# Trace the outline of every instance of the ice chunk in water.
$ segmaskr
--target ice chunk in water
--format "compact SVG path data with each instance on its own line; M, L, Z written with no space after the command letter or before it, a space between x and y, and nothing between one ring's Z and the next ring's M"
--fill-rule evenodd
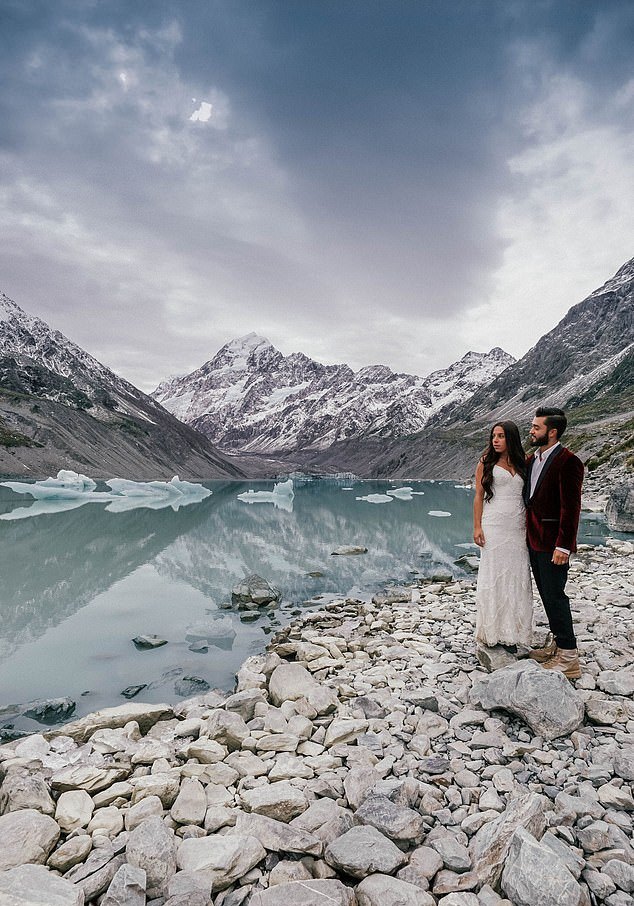
M373 504L380 504L384 503L393 502L393 497L386 494L370 494L365 496L359 496L355 498L356 500L369 502Z
M8 481L1 484L20 494L28 494L36 499L39 503L3 514L0 518L8 520L61 511L88 503L107 503L109 512L121 512L140 507L157 509L170 506L175 510L182 506L201 501L213 493L201 484L184 481L175 476L168 482L161 481L139 482L126 479L110 479L106 483L110 491L96 491L97 483L88 477L69 470L60 470L56 478L50 478L32 483Z
M389 495L398 499L405 500L411 500L413 493L413 487L405 486L394 489L391 489L386 492Z
M37 499L77 499L93 491L97 487L96 482L86 476L70 470L60 470L55 478L50 477L33 483L8 481L2 482L3 486L8 487L18 493L29 494Z
M293 507L294 491L292 478L286 481L274 484L273 491L255 491L251 489L244 493L238 495L238 499L249 504L256 503L273 503L276 508L284 509L285 511L292 512Z

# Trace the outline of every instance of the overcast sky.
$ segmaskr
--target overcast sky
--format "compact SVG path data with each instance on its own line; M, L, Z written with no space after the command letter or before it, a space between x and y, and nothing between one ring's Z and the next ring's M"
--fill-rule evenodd
M0 0L0 290L147 392L168 375L190 371L210 358L228 340L255 330L286 354L299 350L325 363L347 362L355 368L377 363L423 376L468 352L501 346L518 358L580 301L634 255L634 2L625 0L178 0Z

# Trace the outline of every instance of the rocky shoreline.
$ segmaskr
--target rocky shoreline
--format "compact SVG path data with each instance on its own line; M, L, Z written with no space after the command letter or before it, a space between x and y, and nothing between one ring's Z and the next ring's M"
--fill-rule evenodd
M473 642L475 580L427 579L376 594L370 603L341 598L281 629L264 654L249 658L239 671L233 694L215 691L172 705L127 704L0 746L0 906L211 906L495 906L502 903L518 906L632 906L634 891L634 543L610 539L605 547L583 547L571 565L570 589L584 672L576 684L496 648L476 655ZM546 635L545 620L537 608L536 643Z
M0 906L82 906L243 906L492 906L503 903L519 906L631 906L634 889L634 593L634 543L610 539L606 547L583 547L571 565L570 589L585 674L575 684L496 648L474 655L475 580L425 579L375 595L371 603L345 599L308 614L278 633L265 654L248 659L238 673L235 693L210 692L174 706L130 703L0 747ZM535 642L547 632L543 616L537 620Z

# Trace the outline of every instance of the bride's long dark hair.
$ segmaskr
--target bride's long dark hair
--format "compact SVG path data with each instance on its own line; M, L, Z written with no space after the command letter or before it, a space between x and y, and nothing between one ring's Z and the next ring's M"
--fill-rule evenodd
M506 441L508 460L518 474L525 480L526 474L526 461L518 427L513 421L502 421L494 424L491 429L488 446L481 458L483 466L482 485L484 489L486 502L493 498L493 469L499 458L499 454L495 451L492 441L495 428L502 428L504 432Z

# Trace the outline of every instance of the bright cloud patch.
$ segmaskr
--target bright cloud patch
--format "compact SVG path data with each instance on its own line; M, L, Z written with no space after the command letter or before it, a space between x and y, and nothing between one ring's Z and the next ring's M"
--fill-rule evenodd
M194 122L200 122L207 123L211 117L213 108L211 103L202 100L198 109L193 112L189 119Z

